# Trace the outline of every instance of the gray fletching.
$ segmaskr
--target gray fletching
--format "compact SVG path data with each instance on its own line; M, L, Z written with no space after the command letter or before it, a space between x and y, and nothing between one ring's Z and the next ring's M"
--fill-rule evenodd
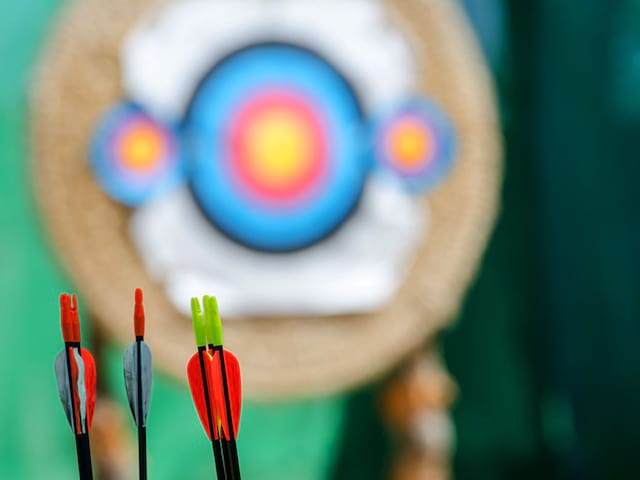
M148 415L151 391L152 375L152 356L151 351L145 341L132 343L124 352L123 361L124 377L126 390L130 406L136 425L141 427L146 425ZM140 345L140 362L141 380L142 422L138 417L138 345Z
M73 414L72 397L70 388L66 362L66 351L62 350L57 356L55 362L55 371L59 394L67 419L73 431L75 431L74 422L75 420Z

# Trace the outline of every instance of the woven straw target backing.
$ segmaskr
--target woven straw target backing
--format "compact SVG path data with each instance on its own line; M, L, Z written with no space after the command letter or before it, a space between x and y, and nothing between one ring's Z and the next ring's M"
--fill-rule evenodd
M458 5L450 0L395 0L387 2L397 23L413 37L427 67L421 74L421 88L449 114L459 134L459 154L452 175L427 199L432 216L429 234L406 281L388 307L374 314L315 318L240 319L225 323L226 344L240 358L245 392L255 398L314 395L339 391L362 384L393 366L454 316L476 269L496 216L500 178L500 140L491 82L472 34ZM186 362L195 349L190 320L176 312L161 289L148 275L127 233L130 211L107 198L94 180L87 159L88 142L100 116L123 97L118 51L125 35L144 14L161 3L154 0L83 0L70 3L62 14L39 69L32 102L34 162L32 168L40 206L56 249L79 290L81 302L92 312L103 335L122 344L130 341L133 293L135 287L143 287L148 320L147 339L153 349L157 368L183 380ZM196 295L216 292L192 292Z

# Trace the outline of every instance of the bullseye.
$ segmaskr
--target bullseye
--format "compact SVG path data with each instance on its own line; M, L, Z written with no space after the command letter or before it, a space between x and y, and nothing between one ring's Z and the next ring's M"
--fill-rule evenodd
M122 137L117 142L118 155L124 167L136 171L142 172L151 170L163 158L168 147L167 142L161 130L155 125L148 121L141 120L131 125L127 131L123 132Z
M276 204L292 203L299 200L321 182L326 161L324 145L327 143L315 113L305 105L304 100L285 93L264 95L250 100L240 112L231 126L232 164L237 180L250 195L256 195L263 201Z
M418 170L422 166L422 162L426 159L430 160L433 154L433 137L431 132L418 122L411 119L406 119L392 127L388 135L387 142L387 148L391 158L394 158L399 169L403 169L409 172Z

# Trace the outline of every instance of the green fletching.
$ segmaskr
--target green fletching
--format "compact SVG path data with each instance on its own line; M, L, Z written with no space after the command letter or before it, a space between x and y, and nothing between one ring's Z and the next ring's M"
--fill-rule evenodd
M199 300L196 298L191 298L191 305L193 328L197 346L201 347L206 345L205 327L200 306ZM205 306L205 313L206 311L206 304Z
M219 346L223 345L223 340L222 325L218 307L217 298L213 296L208 298L208 304L210 312L212 323L209 331L211 336L212 342L215 346Z

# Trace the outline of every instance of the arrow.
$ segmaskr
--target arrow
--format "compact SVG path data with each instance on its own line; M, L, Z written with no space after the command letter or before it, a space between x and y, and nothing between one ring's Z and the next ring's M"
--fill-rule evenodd
M215 402L220 416L220 426L225 455L224 462L232 480L241 480L236 441L241 413L241 379L239 363L236 357L230 352L223 349L223 340L222 325L216 297L205 296L203 300L205 311L205 335L207 339L209 352L213 360L213 368L212 372Z
M241 410L241 383L239 363L235 356L222 348L222 326L215 297L204 296L203 300L204 310L204 321L198 299L192 298L191 303L194 330L198 351L190 360L187 367L189 382L197 411L206 433L212 442L218 478L229 480L240 480L240 474L236 442Z
M211 358L207 351L204 324L199 302L197 298L191 298L192 319L197 348L197 353L192 356L187 365L187 375L196 410L206 433L212 444L217 476L218 480L229 480L223 460L220 440L219 417L217 408L210 388L211 370Z
M76 295L65 294L60 295L61 319L62 333L66 348L58 354L55 361L55 370L60 398L72 431L75 435L77 456L80 480L93 480L89 439L94 410L96 393L96 373L95 362L91 354L80 346L80 329Z
M146 428L151 393L152 373L152 355L149 346L144 342L145 318L142 290L138 288L135 292L134 327L135 341L125 350L123 358L123 365L125 385L131 411L138 430L139 476L141 480L147 480Z

